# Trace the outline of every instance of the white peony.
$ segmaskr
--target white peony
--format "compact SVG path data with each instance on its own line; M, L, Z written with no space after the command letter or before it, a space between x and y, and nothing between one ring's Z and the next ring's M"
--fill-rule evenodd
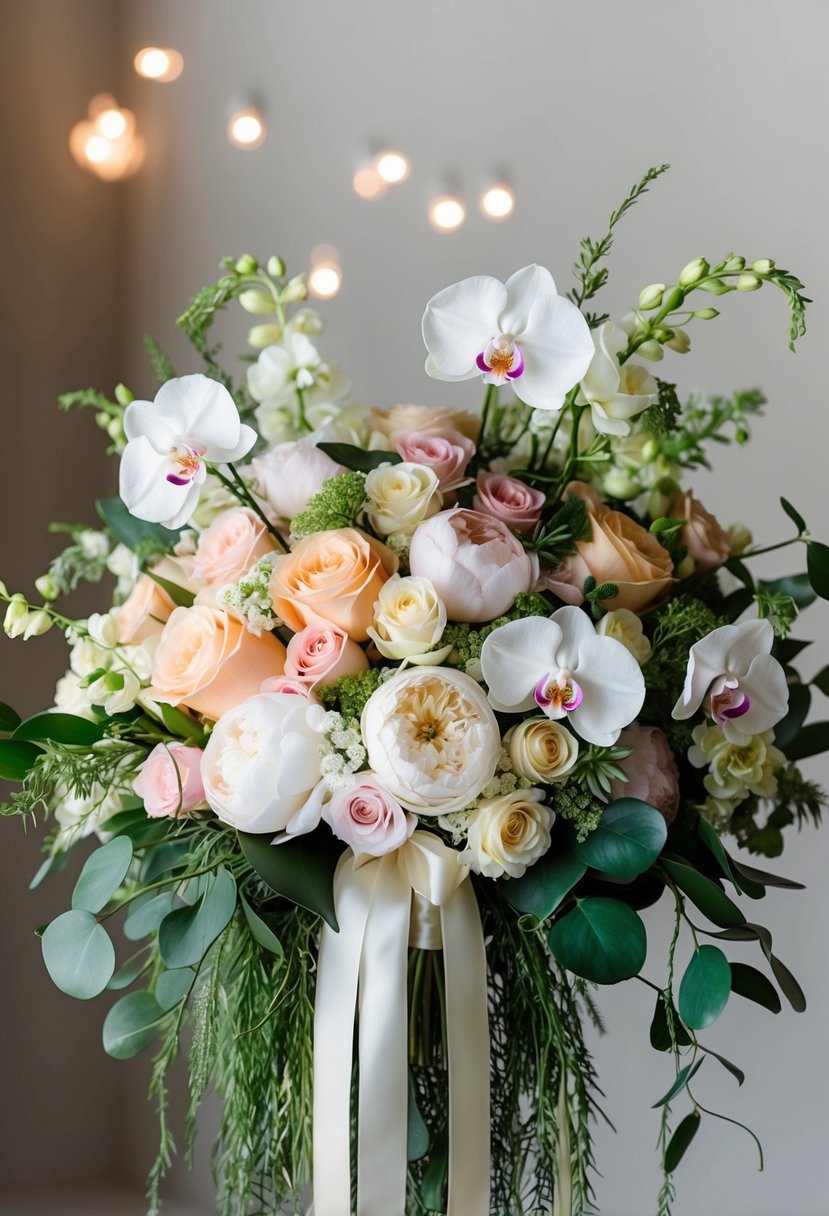
M551 839L551 828L555 815L544 803L544 793L539 789L519 790L483 801L470 817L466 850L460 855L460 861L470 866L473 871L489 878L499 878L505 874L516 879L549 850Z
M447 622L446 609L429 578L412 576L405 577L395 574L381 588L374 610L373 626L368 629L369 635L384 658L419 663L426 654L430 662L442 661L448 652L436 652L432 649L439 643Z
M368 517L374 530L382 536L400 532L410 534L426 519L437 513L443 505L435 470L424 465L404 461L396 464L384 464L368 473L365 485Z

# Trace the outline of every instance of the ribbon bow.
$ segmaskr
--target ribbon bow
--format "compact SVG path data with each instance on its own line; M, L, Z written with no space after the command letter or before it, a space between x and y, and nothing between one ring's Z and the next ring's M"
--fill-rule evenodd
M406 1203L408 1098L407 969L409 943L424 948L444 948L449 1089L449 1155L447 1216L488 1216L490 1208L489 1164L490 1142L489 1043L485 950L477 901L458 854L430 832L418 831L397 852L378 858L344 853L335 872L334 895L340 933L323 926L319 957L314 1034L314 1216L351 1216L350 1106L354 1019L359 997L359 1074L357 1172L357 1216L404 1216Z

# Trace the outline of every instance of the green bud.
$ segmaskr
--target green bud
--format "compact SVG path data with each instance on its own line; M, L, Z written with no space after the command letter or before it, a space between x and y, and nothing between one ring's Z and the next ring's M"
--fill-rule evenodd
M775 267L775 262L770 259L757 259L751 263L751 270L752 270L759 274L769 274Z
M658 455L660 450L659 443L654 439L649 439L643 446L641 452L642 461L647 464L655 460Z
M5 584L1 579L0 581L0 597L7 598L9 593Z
M43 635L51 629L54 623L52 617L44 610L40 609L28 614L25 624L25 628L23 634L23 640L26 641L33 637Z
M686 556L676 569L676 574L678 578L683 579L690 577L694 572L696 567L694 560L690 555Z
M662 343L668 342L673 336L674 331L672 329L665 327L654 329L652 336L655 341Z
M124 687L125 681L124 676L121 672L108 672L103 678L103 684L110 692L121 691Z
M697 289L702 290L717 295L722 295L734 290L734 287L716 278L708 278L700 281L697 285Z
M731 554L737 556L741 555L753 542L753 534L747 526L739 523L733 523L728 530L728 537Z
M691 346L690 338L686 331L680 328L676 328L672 332L670 336L664 343L668 348L677 353L682 354L688 353Z
M262 315L273 314L275 309L272 297L263 290L252 288L240 293L238 300L243 309L252 314Z
M109 422L106 428L109 437L115 442L123 441L125 437L122 420L119 418L112 418Z
M54 601L59 597L60 591L51 574L48 573L41 576L35 580L35 586L41 596L47 601Z
M664 291L666 290L665 284L655 283L644 288L640 293L638 307L643 310L651 310L657 308L661 305Z
M250 346L259 349L272 345L278 342L282 335L281 327L277 324L262 324L252 327L248 332L247 337L247 341Z
M733 256L726 260L724 270L729 273L740 271L745 267L745 259L740 256Z
M700 257L690 262L685 266L680 274L678 281L681 286L686 287L694 286L697 282L708 274L710 267L708 262L704 258Z
M739 444L745 444L750 438L750 433L747 427L743 425L737 427L735 434L735 441Z
M29 610L26 598L18 593L12 597L5 614L3 626L5 632L11 639L18 636L25 630L25 623Z
M664 354L661 345L656 341L650 339L637 348L637 353L642 357L653 362L662 361Z
M250 254L243 254L235 263L235 269L239 275L246 275L255 273L258 268L258 261Z
M692 314L696 319L705 320L713 319L720 315L718 310L712 307L695 310Z
M128 406L135 398L133 393L124 383L119 383L115 388L114 393L117 403L124 407Z
M738 278L736 286L739 291L749 292L759 289L762 285L762 280L755 275L748 273L743 273Z
M277 255L272 255L267 262L267 271L269 275L275 278L281 278L285 275L286 269L284 261Z
M663 518L668 515L672 503L679 492L680 488L676 481L666 477L656 482L650 493L647 507L648 515L654 520Z
M641 485L630 476L622 470L616 469L610 471L603 480L603 489L608 496L624 501L630 500L637 497L641 492Z
M670 312L676 309L684 302L685 296L684 290L679 286L675 286L666 292L663 298L662 305L663 311Z
M105 411L99 411L95 416L95 422L100 428L106 430L109 425L111 416Z
M280 295L280 302L285 303L289 303L303 300L307 298L307 292L306 277L304 273L293 277L288 282Z

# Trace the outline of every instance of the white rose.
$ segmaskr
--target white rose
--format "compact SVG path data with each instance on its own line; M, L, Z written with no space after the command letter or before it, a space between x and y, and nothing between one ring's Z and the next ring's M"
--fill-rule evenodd
M291 819L308 805L321 780L321 739L307 723L308 700L289 693L257 694L224 713L211 734L202 762L202 777L208 804L221 820L241 830L257 833L272 833L286 829Z
M361 720L362 735L368 754L368 763L382 785L406 808L427 815L443 815L470 805L495 773L501 746L498 723L482 689L470 677L453 669L429 667L403 670L383 683L366 703Z
M579 745L577 737L559 722L544 717L526 719L509 731L504 740L509 749L510 761L515 773L531 781L550 783L564 779L574 765L579 753Z
M641 618L628 609L621 608L609 611L595 626L598 634L617 640L630 652L640 665L644 665L650 657L652 648L649 640L644 632Z
M429 578L412 576L405 577L395 574L381 588L374 610L374 625L367 630L382 656L394 660L406 659L415 662L437 645L445 629L447 618L446 610ZM438 651L429 655L432 662L436 661Z
M424 465L404 461L397 464L385 464L367 474L365 487L368 504L368 516L373 527L381 536L397 532L413 533L420 523L440 510L442 503L437 475L434 470Z
M505 874L517 879L549 849L554 814L543 802L544 794L539 789L519 790L482 802L470 817L466 849L459 859L477 873L489 878L498 878Z

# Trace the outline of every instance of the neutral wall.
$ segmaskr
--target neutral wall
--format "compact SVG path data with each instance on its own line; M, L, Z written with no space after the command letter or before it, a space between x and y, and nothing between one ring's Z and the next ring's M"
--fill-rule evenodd
M616 316L628 308L645 282L670 280L692 256L718 258L729 250L774 258L804 276L816 297L809 332L796 358L785 349L785 303L768 291L723 300L721 320L694 330L694 355L664 363L662 374L718 391L761 382L771 403L749 450L719 450L716 474L697 477L695 487L721 519L748 519L758 536L776 539L787 531L776 503L779 491L792 497L818 533L829 539L824 490L825 417L822 397L828 257L824 231L829 177L820 134L827 121L826 44L829 14L821 0L697 0L680 6L527 0L510 8L490 0L394 5L378 0L294 6L265 0L130 0L120 6L119 89L135 107L151 150L146 168L123 192L127 213L124 279L118 299L124 358L120 375L137 389L152 388L139 346L145 330L168 341L180 373L196 366L170 328L191 290L209 279L221 254L277 251L298 268L318 242L333 242L341 251L345 288L325 310L331 322L324 349L347 364L359 399L444 401L447 390L423 375L419 320L424 302L437 288L476 271L503 275L533 259L548 265L564 288L580 235L600 232L610 208L648 164L672 159L675 169L620 227L606 302ZM829 1007L823 838L807 832L791 839L779 868L808 882L807 892L769 897L762 917L775 926L779 951L809 988L810 1011L773 1016L737 999L707 1037L714 1048L748 1067L743 1090L709 1061L697 1087L701 1101L753 1124L767 1148L767 1172L758 1176L750 1142L725 1124L707 1123L681 1172L676 1216L825 1216L825 1026ZM670 1066L646 1045L651 999L642 987L627 985L600 995L610 1032L595 1044L616 1136L600 1132L599 1208L603 1216L642 1216L656 1208L655 1116L647 1108L668 1087ZM496 171L510 174L520 201L514 219L496 227L475 216L454 236L436 236L424 220L427 197L450 175L471 198ZM399 144L413 158L413 178L377 205L360 202L349 187L362 148L375 142ZM258 152L240 153L223 138L230 100L251 90L264 99L270 136ZM133 51L147 42L178 47L187 64L181 80L165 88L138 81L127 71ZM140 1083L132 1072L123 1081L129 1128L124 1155L137 1175L143 1163ZM43 977L26 974L26 1007L54 1000ZM60 1002L78 1037L96 1037L96 1019ZM660 960L667 910L647 916L654 960ZM801 630L826 638L827 613L812 609ZM61 473L61 484L82 512L87 491ZM479 388L461 385L451 400L472 402ZM805 665L809 672L827 659L824 641ZM203 1173L190 1193L209 1194ZM49 1051L67 1067L60 1040ZM227 323L228 348L241 327Z

